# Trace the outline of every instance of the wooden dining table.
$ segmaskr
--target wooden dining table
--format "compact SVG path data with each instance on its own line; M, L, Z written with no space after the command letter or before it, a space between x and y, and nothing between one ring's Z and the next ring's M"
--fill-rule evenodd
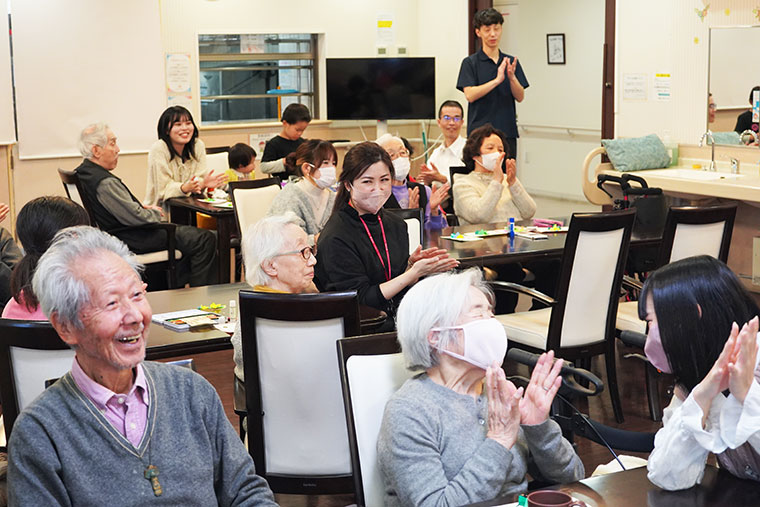
M237 226L233 207L219 207L203 201L199 197L191 196L168 199L169 209L169 221L175 224L197 226L196 213L200 212L216 219L218 276L219 283L230 283L230 254L232 238L237 236Z
M468 225L449 227L439 230L426 231L425 248L436 247L447 250L450 256L460 261L461 266L489 266L519 262L548 260L561 258L567 236L567 232L546 233L547 239L530 239L518 236L511 237L507 235L485 237L481 240L462 242L451 239L452 234L472 232L480 230L504 230L509 223L497 223ZM661 233L633 230L630 249L657 247L661 240ZM517 222L517 225L532 225L531 221Z
M231 349L230 335L211 326L185 331L175 331L152 321L150 326L145 357L150 360L161 359L227 349ZM239 290L252 290L248 283L232 283L150 292L146 296L154 314L190 309L213 303L228 305L231 299L237 301ZM362 334L374 332L382 326L387 317L386 313L360 304L360 324Z
M589 507L735 507L760 505L760 483L750 480L739 479L724 470L708 465L701 483L689 489L677 491L664 491L650 482L647 477L647 468L643 467L606 475L588 478L574 483L554 486L545 489L561 490L582 501ZM517 500L510 497L472 504L471 507L485 507L509 505Z

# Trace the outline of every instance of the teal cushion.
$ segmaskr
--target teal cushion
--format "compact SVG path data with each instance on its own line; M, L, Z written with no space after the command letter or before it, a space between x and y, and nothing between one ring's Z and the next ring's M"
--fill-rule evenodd
M739 145L743 144L740 137L738 133L733 131L727 132L716 132L712 133L714 141L716 145ZM709 139L708 142L709 145Z
M616 170L624 172L667 167L671 161L664 145L657 135L652 134L647 136L638 138L610 139L601 140L611 162Z

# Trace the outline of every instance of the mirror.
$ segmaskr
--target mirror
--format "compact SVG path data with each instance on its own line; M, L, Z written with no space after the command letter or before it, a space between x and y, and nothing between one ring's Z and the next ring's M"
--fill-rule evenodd
M753 87L760 85L760 60L752 55L760 43L760 26L740 26L736 27L718 27L710 28L708 90L712 94L708 109L706 129L712 130L715 135L715 143L735 145L757 143L757 138L749 133L739 136L741 132L751 128L752 124L750 99L750 94Z

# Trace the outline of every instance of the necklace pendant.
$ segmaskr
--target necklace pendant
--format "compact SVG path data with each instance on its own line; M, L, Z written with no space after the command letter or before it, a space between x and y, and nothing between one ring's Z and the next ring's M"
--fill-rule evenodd
M149 465L144 472L144 477L150 481L155 496L162 496L163 491L158 479L159 472L157 467L153 465Z

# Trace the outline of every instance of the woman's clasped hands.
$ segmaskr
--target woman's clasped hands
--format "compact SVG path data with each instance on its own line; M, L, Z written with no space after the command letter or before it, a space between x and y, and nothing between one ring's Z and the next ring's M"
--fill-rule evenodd
M423 276L448 271L458 266L459 261L450 257L447 250L439 248L430 248L423 250L419 245L416 250L410 255L408 262L410 270L414 272L418 279Z
M550 407L562 381L559 375L562 365L562 359L554 360L553 350L541 355L534 369L527 388L516 388L512 382L508 381L502 368L496 362L486 370L486 387L488 399L488 428L487 437L497 441L509 450L515 443L520 425L534 425L542 423L548 418Z
M703 425L706 420L713 398L727 389L741 403L743 403L752 384L755 380L754 372L758 353L757 335L759 325L757 315L740 329L734 322L729 336L720 355L707 375L692 391L692 395L703 411Z

